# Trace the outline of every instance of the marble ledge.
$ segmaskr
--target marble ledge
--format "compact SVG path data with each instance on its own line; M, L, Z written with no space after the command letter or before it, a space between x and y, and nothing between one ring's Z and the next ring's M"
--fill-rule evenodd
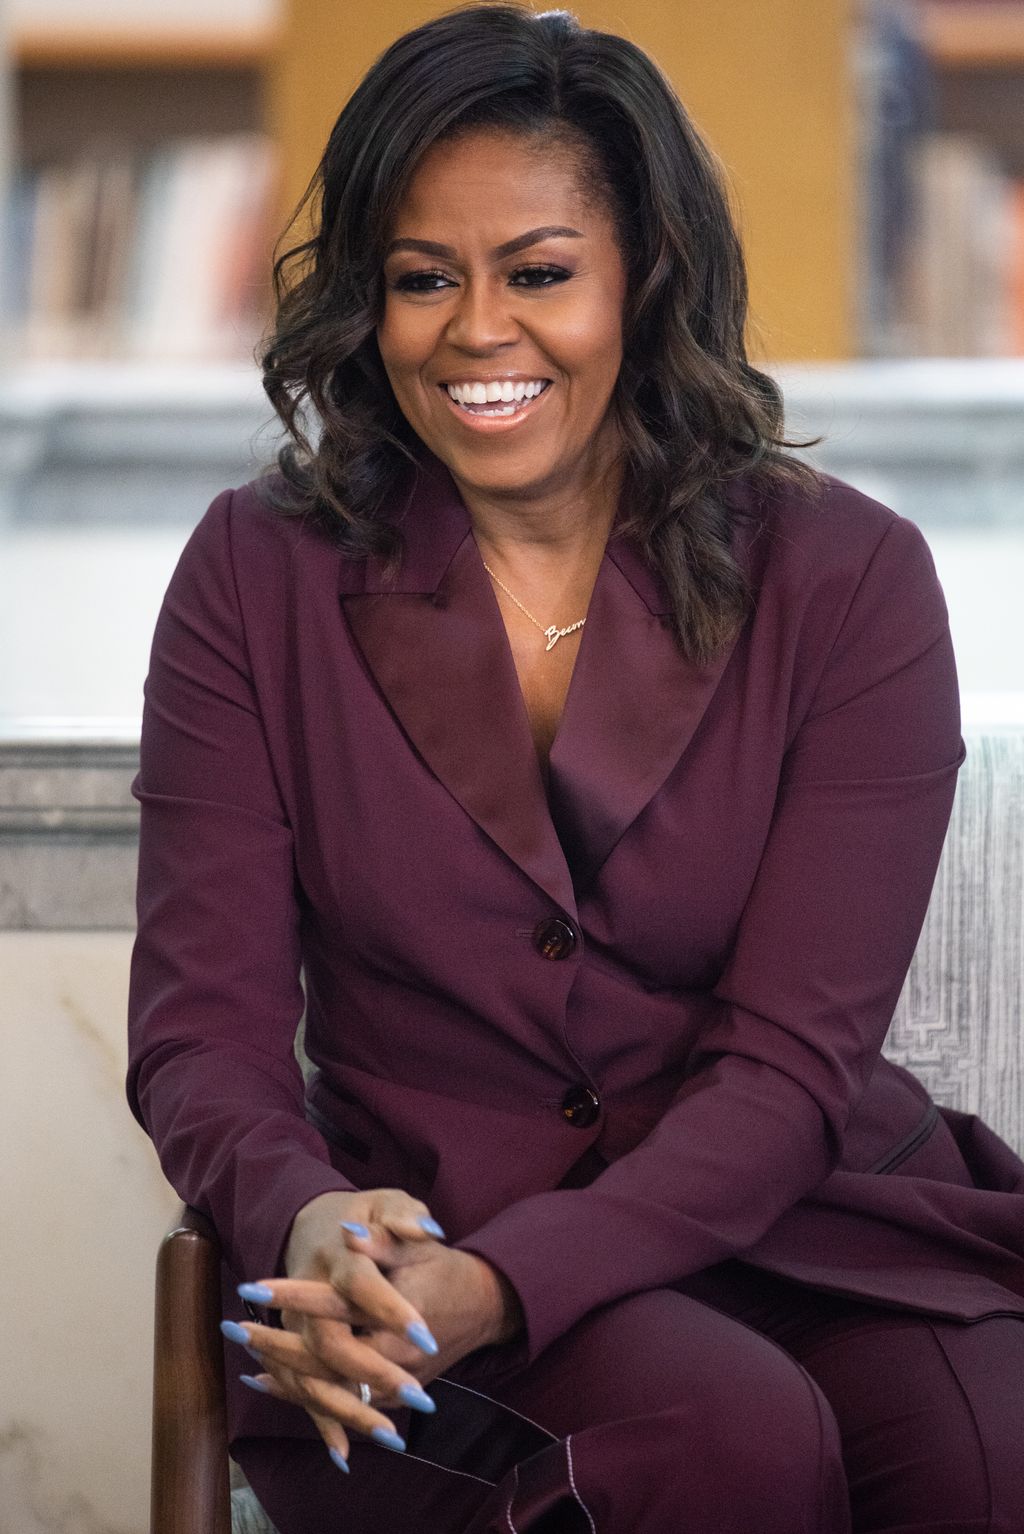
M138 765L137 721L21 721L0 721L0 930L113 930L134 928L134 886L137 855L138 807L129 790Z

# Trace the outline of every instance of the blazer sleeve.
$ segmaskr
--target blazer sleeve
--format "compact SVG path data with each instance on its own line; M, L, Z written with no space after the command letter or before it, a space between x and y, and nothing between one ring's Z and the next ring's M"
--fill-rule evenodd
M269 757L247 656L231 554L231 490L217 497L189 540L172 579L156 625L144 702L140 770L132 789L141 806L137 925L130 980L128 1097L134 1114L155 1143L166 1176L182 1198L212 1217L231 1267L240 1277L280 1273L283 1244L297 1209L321 1192L352 1187L330 1164L327 1145L304 1117L303 1085L293 1046L303 1007L292 836Z
M673 1282L753 1246L783 1213L824 1181L841 1156L845 1128L876 1062L923 924L963 757L956 676L945 605L926 543L915 525L895 517L874 549L826 656L803 658L812 671L811 703L789 743L769 834L728 961L713 992L718 1006L671 1104L649 1136L584 1188L546 1191L509 1206L457 1244L491 1261L513 1284L523 1305L530 1359L590 1310L628 1294Z

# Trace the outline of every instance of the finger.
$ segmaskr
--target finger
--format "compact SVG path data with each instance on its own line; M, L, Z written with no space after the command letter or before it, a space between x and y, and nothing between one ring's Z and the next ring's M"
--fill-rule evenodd
M341 1425L330 1418L317 1413L309 1413L321 1434L331 1458L337 1467L345 1473L349 1473L348 1456L350 1451L348 1437Z
M438 1350L438 1345L419 1311L402 1297L370 1258L357 1253L349 1253L347 1261L336 1275L332 1272L329 1277L345 1295L352 1310L354 1324L391 1331L408 1339L423 1352L433 1356Z
M367 1218L365 1223L371 1226L377 1225L402 1240L421 1241L428 1239L445 1239L444 1229L432 1216L427 1205L398 1189L375 1189L369 1193L366 1203Z
M242 1343L241 1333L247 1333L249 1349L255 1350L263 1367L281 1379L288 1373L335 1383L362 1379L368 1383L380 1402L393 1406L406 1405L422 1411L432 1412L435 1404L426 1396L416 1378L398 1363L387 1359L369 1342L354 1337L347 1326L332 1322L315 1321L305 1323L301 1331L268 1327L253 1323L227 1323L229 1339Z
M343 1321L368 1328L390 1330L408 1339L421 1352L433 1356L439 1348L419 1312L394 1289L369 1253L353 1251L343 1265L337 1263L329 1276L330 1282L301 1279L270 1279L239 1285L238 1291L242 1298L279 1309L310 1316ZM232 1341L247 1341L238 1323L222 1323L222 1331Z
M284 1370L279 1372L266 1371L247 1378L252 1387L274 1397L303 1407L316 1420L319 1416L339 1426L346 1432L357 1431L388 1447L404 1451L406 1441L398 1434L394 1422L382 1411L369 1404L365 1405L350 1386L299 1375Z
M343 1222L342 1227L345 1244L348 1249L368 1257L387 1273L395 1269L430 1260L440 1243L422 1229L417 1237L395 1233L377 1222L359 1227L360 1235L353 1227L351 1222Z
M281 1311L299 1312L303 1315L350 1322L350 1308L342 1294L327 1281L315 1280L274 1278L260 1281L256 1284L240 1284L237 1291L241 1298Z

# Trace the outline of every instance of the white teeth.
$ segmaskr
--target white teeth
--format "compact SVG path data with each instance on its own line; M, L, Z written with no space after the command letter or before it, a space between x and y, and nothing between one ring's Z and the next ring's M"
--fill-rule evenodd
M487 384L445 384L449 399L454 399L457 405L500 405L500 410L476 410L477 416L513 416L519 406L531 399L536 399L547 387L548 379L531 379L528 385L520 381L515 384L511 379L493 380Z
M454 401L462 405L481 405L500 402L507 404L528 401L541 393L546 386L546 380L536 380L528 382L506 380L494 382L451 383L446 385L447 392ZM499 413L507 414L512 412L504 411Z

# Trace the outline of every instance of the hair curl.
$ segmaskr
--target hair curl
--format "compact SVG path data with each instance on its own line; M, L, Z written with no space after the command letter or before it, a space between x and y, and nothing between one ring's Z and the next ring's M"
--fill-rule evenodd
M726 483L743 474L757 498L786 489L814 493L821 474L783 449L816 445L786 440L781 389L746 359L747 276L720 169L666 79L642 50L622 37L585 28L567 11L534 12L520 4L496 3L457 8L399 37L373 65L339 115L318 167L282 237L308 207L314 234L274 259L276 320L258 351L266 393L289 437L275 458L284 486L262 479L263 494L278 511L309 516L352 556L379 555L394 566L401 557L401 536L390 519L419 442L398 408L377 348L376 329L381 310L383 255L397 206L423 152L443 139L480 126L555 137L581 147L588 180L610 203L628 275L623 360L613 398L622 437L632 510L628 528L668 586L679 645L697 663L707 662L736 631L750 607L748 583L730 547L738 510L727 503ZM307 404L320 420L315 445L303 420Z

